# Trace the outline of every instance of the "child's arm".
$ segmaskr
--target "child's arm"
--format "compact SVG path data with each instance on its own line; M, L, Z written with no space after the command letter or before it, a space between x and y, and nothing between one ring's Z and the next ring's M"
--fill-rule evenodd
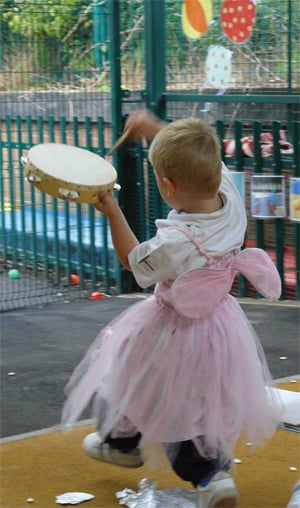
M167 124L161 120L149 110L142 109L133 111L128 117L126 121L124 131L128 133L128 139L136 140L143 137L147 138L148 140L152 140L159 131Z
M133 111L127 118L123 132L114 144L110 150L109 154L111 154L120 148L124 143L130 141L142 141L143 138L146 138L150 142L155 136L166 124L157 117L150 111L145 109Z
M99 201L95 206L95 208L106 215L109 221L113 245L116 253L121 263L127 270L132 271L128 262L128 253L136 246L140 244L127 222L126 218L125 218L116 198L111 193L99 193Z

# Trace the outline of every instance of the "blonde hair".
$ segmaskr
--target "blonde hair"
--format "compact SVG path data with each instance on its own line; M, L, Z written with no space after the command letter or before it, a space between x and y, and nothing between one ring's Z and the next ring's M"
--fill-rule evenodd
M215 130L207 123L198 119L189 118L172 122L163 128L155 137L150 147L149 154L149 159L155 171L156 175L160 178L167 177L182 185L185 190L197 192L200 198L211 198L217 193L221 180L221 171L222 165L220 143Z

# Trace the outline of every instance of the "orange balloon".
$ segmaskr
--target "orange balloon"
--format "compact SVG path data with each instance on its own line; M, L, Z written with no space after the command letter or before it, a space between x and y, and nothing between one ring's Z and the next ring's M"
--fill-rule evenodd
M207 26L205 14L204 10L201 4L198 0L185 0L187 18L193 29L199 32L199 33L203 33L207 30Z
M206 33L210 25L212 17L212 7L211 0L184 0L182 7L182 26L183 30L187 37L194 39L198 38Z

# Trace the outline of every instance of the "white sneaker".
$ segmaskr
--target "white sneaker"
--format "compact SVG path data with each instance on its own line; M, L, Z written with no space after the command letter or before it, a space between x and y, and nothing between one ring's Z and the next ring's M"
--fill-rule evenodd
M133 449L128 452L123 452L110 446L109 443L103 442L100 439L99 435L95 432L88 435L84 438L83 443L83 448L88 455L93 458L97 460L107 462L118 465L126 467L130 467L135 468L139 467L143 465L143 461L140 450L137 448Z
M204 487L198 486L197 489L198 508L235 508L237 505L238 495L236 487L234 482L232 478L225 472L220 471L213 476L208 485Z

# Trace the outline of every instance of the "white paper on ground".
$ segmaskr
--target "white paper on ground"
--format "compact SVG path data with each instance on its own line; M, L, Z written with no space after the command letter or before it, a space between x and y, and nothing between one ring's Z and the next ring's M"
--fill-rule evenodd
M68 492L63 494L56 496L56 504L63 504L61 505L71 504L75 505L92 499L95 497L94 495L82 492Z
M282 422L294 425L300 425L300 393L276 388L267 387L267 390L275 392L280 398L284 407L282 418Z

